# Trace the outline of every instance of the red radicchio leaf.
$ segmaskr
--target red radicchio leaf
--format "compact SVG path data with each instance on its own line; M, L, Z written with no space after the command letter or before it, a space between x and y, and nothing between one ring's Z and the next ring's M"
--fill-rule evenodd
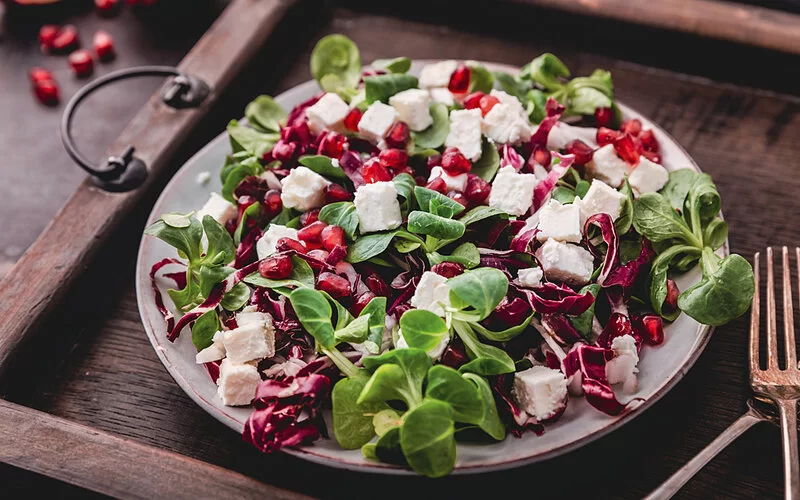
M548 98L545 108L547 115L541 122L538 128L532 135L528 144L526 144L526 149L533 150L535 146L539 146L546 147L549 134L552 129L561 117L565 110L565 107L552 98Z
M501 164L504 166L512 166L515 170L519 172L525 164L523 157L509 144L505 144L500 148Z
M441 364L448 366L454 369L458 369L463 365L470 361L470 360L466 352L466 348L460 338L456 337L449 342L441 358Z
M340 166L349 179L352 181L355 189L366 184L361 173L362 161L357 153L350 151L345 151L339 160Z
M528 251L530 244L539 230L538 228L539 218L537 214L534 214L525 221L525 224L512 240L510 244L510 248L515 251L524 253Z
M258 240L263 236L263 232L259 227L254 227L246 234L237 248L234 263L234 268L239 269L254 262L258 259L256 247Z
M540 181L534 189L533 200L533 210L535 211L542 207L555 187L557 183L568 170L574 161L574 155L561 155L554 152L553 156L559 158L560 162L552 167L546 178Z
M295 126L305 122L306 117L305 112L307 108L315 104L318 100L326 94L322 92L318 94L294 107L287 117L287 124L290 126Z
M519 297L505 296L486 320L486 323L489 328L502 330L519 325L532 313L531 308L528 302Z
M649 241L643 238L641 252L637 258L623 265L618 265L609 272L603 286L605 287L620 286L625 296L629 295L630 291L638 277L652 260L655 254Z
M208 362L203 364L213 382L216 383L220 373L220 361L215 361L213 362Z
M559 342L564 345L570 345L583 340L582 336L575 329L564 314L543 314L541 320L556 337Z
M593 244L588 236L589 230L592 225L596 225L600 228L603 241L607 244L607 248L603 268L597 280L598 285L603 286L608 275L618 265L618 250L619 244L613 220L609 214L605 213L599 213L588 218L584 226L584 235L587 241L587 245L591 253L597 258L602 258L602 252Z
M510 426L510 431L516 437L520 437L526 430L531 430L538 435L544 434L544 426L535 418L520 408L515 401L511 394L511 389L513 385L514 373L498 376L492 388L500 417Z
M243 440L250 443L263 452L270 453L282 448L307 444L319 438L324 429L319 417L319 407L328 398L330 391L330 380L327 376L316 374L309 374L304 376L290 377L280 380L265 380L259 385L254 402L255 409L246 422L243 434ZM308 419L299 422L299 416L309 414Z
M588 402L593 406L604 413L614 416L621 414L634 400L624 405L617 400L606 376L606 363L615 356L612 350L580 343L569 352L563 362L565 375L569 378L579 373L581 377L581 386Z
M583 294L577 293L567 286L549 282L545 282L541 286L534 289L516 288L522 293L524 293L534 311L544 314L565 314L575 316L580 314L587 310L594 302L594 296L588 291Z
M172 330L174 323L174 317L171 311L164 305L163 298L156 282L156 274L164 267L173 264L178 264L184 266L186 264L177 259L165 258L153 265L149 274L152 289L154 293L154 300L157 308L165 320L168 331ZM186 286L185 273L172 273L165 276L173 279L180 290ZM183 276L181 282L173 276L180 274Z

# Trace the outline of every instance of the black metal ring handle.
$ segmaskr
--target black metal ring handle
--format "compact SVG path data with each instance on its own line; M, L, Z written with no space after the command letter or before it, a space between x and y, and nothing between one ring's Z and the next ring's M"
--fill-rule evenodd
M61 138L68 155L91 176L96 185L108 191L120 192L134 189L143 183L147 176L147 166L142 160L134 156L135 150L134 145L128 145L120 156L109 156L102 167L94 166L91 161L81 154L77 148L71 132L72 121L79 104L93 92L106 85L125 79L133 77L162 76L172 76L171 81L162 89L161 96L166 105L179 109L196 107L204 101L210 92L209 87L200 79L180 72L177 68L165 66L142 66L115 71L95 80L78 91L67 104L61 121Z

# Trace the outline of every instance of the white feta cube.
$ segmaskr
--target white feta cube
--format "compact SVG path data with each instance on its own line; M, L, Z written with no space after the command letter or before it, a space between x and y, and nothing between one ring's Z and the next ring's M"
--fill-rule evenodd
M588 283L594 270L594 259L590 252L579 246L572 244L560 242L549 238L535 253L548 280L562 282L572 285L583 285Z
M612 339L611 348L614 352L614 358L608 361L606 365L606 375L608 380L611 385L622 383L624 392L630 394L637 390L638 383L636 375L638 371L637 365L639 361L638 351L636 345L634 337L630 335L624 335Z
M539 216L539 230L536 236L538 241L544 241L551 238L560 241L577 243L581 241L582 237L582 228L580 222L580 208L574 204L563 204L552 198L548 203L543 206L538 212Z
M315 172L304 166L299 166L289 171L288 175L281 180L282 191L281 198L284 207L297 209L301 211L306 211L324 206L326 188L331 182Z
M398 120L399 114L393 107L378 101L370 105L363 115L358 124L358 129L362 137L374 143L379 142L388 132L394 123Z
M257 242L255 246L259 260L275 253L277 242L282 238L288 238L298 240L298 231L293 228L289 228L281 225L271 224L267 230Z
M226 358L221 362L219 376L217 381L218 387L218 395L225 406L241 406L250 404L255 396L256 390L261 381L261 378L256 367L251 364L235 364Z
M448 332L442 339L438 344L427 352L427 353L432 359L437 360L443 355L451 339L451 338ZM402 334L402 330L398 330L398 338L396 344L396 349L403 349L409 347L407 343Z
M359 187L355 193L354 202L359 220L360 233L364 233L394 229L400 225L403 221L399 203L397 199L397 192L393 181L377 182Z
M430 182L437 178L441 178L445 183L448 192L453 191L464 192L468 181L468 174L464 173L453 176L449 175L442 167L436 166L431 169L431 173L428 180Z
M254 360L259 360L275 356L275 333L271 316L264 313L254 312L245 315L244 323L240 324L237 316L237 328L223 332L222 336L227 358L234 363L239 364Z
M430 95L426 90L418 89L408 89L392 96L389 100L390 105L398 112L399 119L407 124L412 131L422 131L432 125L433 121L430 111Z
M435 103L439 103L449 107L454 105L455 101L453 96L449 89L445 88L431 88L429 91L431 99Z
M458 148L461 153L472 162L477 161L481 156L482 148L482 117L480 109L473 109L469 110L452 110L450 113L450 129L445 141L445 146Z
M222 339L222 332L218 331L213 337L212 341L212 345L200 351L196 355L196 363L201 364L220 360L226 356L226 353Z
M546 420L554 416L564 409L568 401L567 380L562 372L543 366L535 366L524 371L515 373L512 393L519 406L526 412L541 421Z
M410 301L411 305L416 308L430 311L439 316L445 316L445 308L450 306L450 287L446 284L447 278L430 271L426 271L422 275L413 296Z
M437 63L429 64L423 67L420 73L419 80L419 88L447 87L453 72L458 68L458 62L454 60L446 60Z
M518 270L518 281L523 287L534 288L541 286L541 282L543 277L543 270L539 267L533 267L531 268L526 268Z
M608 144L596 150L593 154L592 160L586 166L586 170L589 175L604 182L612 187L617 188L622 184L625 176L629 174L630 170L628 163L619 157L614 148L613 144Z
M596 140L597 132L597 128L573 126L563 122L557 122L553 127L548 135L547 147L552 150L559 150L564 148L566 144L576 139L580 140L595 149L598 146Z
M588 218L599 213L606 213L610 215L612 220L616 220L620 216L622 205L626 198L624 194L612 188L598 179L594 179L588 191L583 199L576 198L574 204L579 207L581 215L581 226L582 228Z
M215 192L212 192L209 198L200 210L197 211L194 216L198 220L202 222L203 217L206 215L210 216L218 222L223 225L229 220L237 216L238 212L236 206L228 201L219 194Z
M343 133L344 129L343 121L349 112L349 106L341 98L338 94L330 92L324 95L313 105L307 108L305 113L307 118L309 127L313 133L318 134L325 130L331 130Z
M526 116L517 112L514 106L502 103L498 103L486 114L483 120L483 130L485 134L497 144L511 144L516 145L522 142L528 142L532 134L532 130L529 122Z
M653 162L642 155L637 165L633 170L629 177L629 183L634 192L637 196L645 193L658 191L668 182L668 171L662 166Z
M489 199L489 206L503 211L511 215L520 216L526 213L533 203L533 196L534 190L539 181L533 174L520 174L511 166L505 166L499 170L492 184Z

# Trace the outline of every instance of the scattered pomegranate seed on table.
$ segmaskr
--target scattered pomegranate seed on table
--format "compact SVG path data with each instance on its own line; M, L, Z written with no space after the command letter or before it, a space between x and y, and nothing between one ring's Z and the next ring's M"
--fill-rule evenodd
M93 48L99 60L106 61L113 59L115 54L113 38L107 32L100 30L95 33L93 39Z
M80 49L71 53L68 58L68 61L74 73L79 77L84 77L89 75L93 72L94 66L92 55L87 49Z
M52 80L38 81L34 86L34 91L37 98L41 103L50 106L58 104L60 98L59 95L59 90L57 84Z
M35 67L29 71L29 75L31 82L35 85L41 82L50 81L54 80L52 73L48 70L44 68L39 67Z
M60 28L48 47L51 51L58 53L64 53L78 47L80 43L77 29L71 25L67 25Z
M94 0L96 10L99 14L105 16L109 16L118 12L120 5L119 0Z
M40 28L38 37L41 48L43 52L44 52L51 48L54 40L58 34L60 27L56 25L45 25Z
M471 71L469 67L461 63L452 74L448 86L448 90L454 94L464 94L468 91L471 77Z

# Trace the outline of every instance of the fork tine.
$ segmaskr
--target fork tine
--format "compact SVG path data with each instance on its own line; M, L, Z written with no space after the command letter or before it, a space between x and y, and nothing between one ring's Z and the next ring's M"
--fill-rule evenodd
M760 252L756 252L754 256L754 282L755 286L751 309L750 342L750 373L752 374L760 370L759 355L759 334L760 312L760 289L759 285L760 281ZM800 279L800 275L797 277Z
M791 329L787 329L785 337L786 345L787 370L795 370L799 368L797 361L796 343L794 326L793 324ZM800 247L796 247L795 250L797 266L798 266L798 292L800 295ZM793 321L793 314L792 319Z
M773 264L773 251L771 247L767 247L767 252L767 344L767 365L768 369L778 369L778 363L776 312Z
M782 249L783 259L783 291L784 313L784 329L785 351L786 365L787 369L796 365L793 306L791 276L791 270L788 249L785 245Z

